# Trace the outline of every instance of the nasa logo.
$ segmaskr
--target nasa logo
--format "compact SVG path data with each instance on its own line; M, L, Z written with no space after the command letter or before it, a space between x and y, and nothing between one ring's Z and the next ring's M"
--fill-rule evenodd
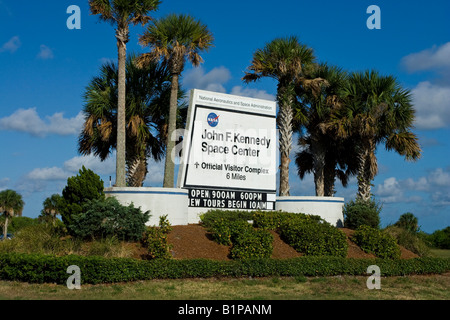
M214 113L210 113L207 117L207 120L208 124L212 127L216 127L218 124L219 120L219 116Z

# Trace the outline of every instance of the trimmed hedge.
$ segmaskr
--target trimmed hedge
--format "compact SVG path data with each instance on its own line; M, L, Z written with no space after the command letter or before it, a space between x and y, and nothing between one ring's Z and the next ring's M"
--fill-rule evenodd
M354 241L360 248L366 252L375 254L378 258L399 259L401 255L401 252L396 240L394 237L386 232L380 230L366 225L361 225L355 232L352 237L352 241Z
M301 213L295 213L279 211L258 211L253 214L252 218L254 227L270 230L276 230L280 228L283 223L291 219L296 219L301 218L310 219L317 222L324 221L320 216L314 215L308 215Z
M48 255L7 253L0 255L0 280L21 281L35 283L52 283L65 284L70 275L66 271L70 265L76 265L81 269L81 284L94 284L157 279L207 278L214 277L236 277L297 276L367 275L367 266L372 265L380 266L381 276L395 276L413 274L438 274L450 271L450 259L440 258L420 258L405 260L373 259L353 259L338 257L302 257L290 259L255 259L224 261L219 261L203 259L181 260L170 259L140 260L129 258L116 258L88 257L71 255L58 257Z
M347 255L348 246L345 234L334 226L322 220L318 220L313 216L300 216L288 219L281 223L280 230L280 235L282 239L296 250L307 255L318 256L331 256L346 257Z

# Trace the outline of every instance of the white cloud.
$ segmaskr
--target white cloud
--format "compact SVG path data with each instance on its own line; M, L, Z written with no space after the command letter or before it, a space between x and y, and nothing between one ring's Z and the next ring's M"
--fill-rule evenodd
M47 46L45 45L41 45L40 48L40 50L37 56L37 58L44 60L53 59L54 57L53 51Z
M23 132L28 133L34 136L43 137L49 134L66 135L73 135L79 133L84 121L84 114L80 111L74 118L65 118L62 113L56 113L50 116L46 116L44 121L38 114L35 108L31 108L27 109L19 109L9 116L0 118L0 130L6 130Z
M415 53L405 56L402 60L402 64L406 69L407 71L412 72L431 70L438 70L441 68L450 68L450 41L440 46L434 46L431 48Z
M109 175L115 173L115 152L113 152L106 160L102 162L99 158L93 155L81 156L74 157L64 162L63 168L71 174L77 173L84 165L86 169L90 169L96 173L100 175Z
M441 168L437 168L425 175L415 180L411 178L403 180L399 180L395 177L391 177L384 180L382 184L378 184L373 193L384 202L388 203L399 202L421 202L424 195L428 195L432 201L432 206L441 205L448 205L450 198L450 168L445 169ZM420 195L416 194L420 191Z
M0 47L0 52L8 52L13 53L21 46L21 42L19 37L17 36L15 36L10 39L10 40L3 44L1 48Z
M10 179L8 178L4 178L0 179L0 191L2 191L6 189L7 189L7 187L9 183Z
M417 111L415 124L418 129L435 129L444 128L450 126L450 41L440 46L436 46L404 57L401 62L404 68L409 72L431 71L439 74L439 76L431 81L425 81L421 82L412 90L414 107Z
M68 175L68 172L67 172L61 168L57 167L53 167L49 168L36 168L34 169L25 176L26 179L33 180L41 180L50 181L59 180L63 180L67 179Z
M412 91L413 99L413 103L416 110L417 111L416 116L415 126L420 129L437 129L446 127L450 125L450 87L444 87L433 84L427 81L418 84Z
M227 68L223 67L217 67L206 73L203 67L194 68L187 71L183 77L183 86L189 89L198 89L219 92L225 93L226 91L223 85L231 79L231 72Z
M162 187L163 180L164 176L164 159L161 161L157 162L153 160L149 159L148 162L148 172L145 180L144 181L144 186Z
M242 96L260 99L275 101L276 97L273 95L268 93L264 90L260 90L251 88L244 88L240 86L234 86L231 91L231 94L234 95Z

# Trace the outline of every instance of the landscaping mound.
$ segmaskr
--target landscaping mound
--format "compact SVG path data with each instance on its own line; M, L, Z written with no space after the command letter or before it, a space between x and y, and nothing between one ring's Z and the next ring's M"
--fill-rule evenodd
M183 226L172 226L172 230L168 236L168 241L172 246L171 252L174 259L192 259L201 258L217 260L231 260L229 253L229 246L221 245L212 240L211 234L202 226L198 224L191 224ZM284 259L298 257L302 255L282 240L277 232L269 231L273 236L273 252L271 258L278 259ZM358 246L349 239L354 232L354 230L344 228L340 228L347 236L348 249L347 258L374 258L374 255L365 252ZM401 254L401 259L407 259L416 258L419 256L400 246Z

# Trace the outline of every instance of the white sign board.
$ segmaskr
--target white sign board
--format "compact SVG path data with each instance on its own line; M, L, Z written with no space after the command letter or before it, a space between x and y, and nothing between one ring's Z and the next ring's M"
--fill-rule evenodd
M276 191L277 152L276 121L276 102L199 90L192 90L186 131L184 135L182 161L178 178L178 187L189 189L190 207L257 209L272 209Z

